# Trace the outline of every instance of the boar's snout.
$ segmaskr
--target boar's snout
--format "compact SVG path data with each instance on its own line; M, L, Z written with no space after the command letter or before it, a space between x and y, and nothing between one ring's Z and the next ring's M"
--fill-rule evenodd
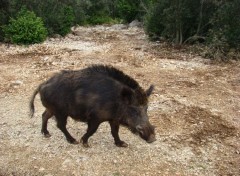
M144 126L138 125L136 128L141 138L145 140L146 142L151 143L155 141L156 141L155 132L155 127L150 124Z
M151 134L153 135L150 135L149 139L147 141L148 143L152 143L152 142L156 141L156 139L155 134Z

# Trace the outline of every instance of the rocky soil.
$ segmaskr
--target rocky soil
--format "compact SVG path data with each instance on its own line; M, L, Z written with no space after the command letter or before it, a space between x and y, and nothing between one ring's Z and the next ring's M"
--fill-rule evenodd
M12 45L0 44L0 176L7 176L59 176L68 175L79 176L106 175L106 176L173 175L239 175L240 171L240 63L236 61L229 63L214 63L209 60L197 56L183 48L174 48L159 42L149 42L142 29L135 27L128 28L122 25L112 26L80 27L73 28L72 33L63 38L50 38L44 43L26 47ZM91 148L85 148L81 145L72 145L67 143L62 133L57 128L54 119L49 121L49 130L52 135L51 138L44 138L40 132L41 124L41 115L44 109L38 96L35 101L36 111L34 118L29 118L28 109L29 100L36 86L57 72L64 69L80 69L98 63L111 65L117 67L137 80L143 88L147 88L152 82L156 87L154 93L150 99L149 110L150 121L156 126L157 141L152 144L148 144L124 128L120 128L120 137L129 144L128 148L119 148L115 146L107 123L102 124L98 130L90 139ZM87 128L84 123L76 122L69 118L67 127L72 135L79 140Z

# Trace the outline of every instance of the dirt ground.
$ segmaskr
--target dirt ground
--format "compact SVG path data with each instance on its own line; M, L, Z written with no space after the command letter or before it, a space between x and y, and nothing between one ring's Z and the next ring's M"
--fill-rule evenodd
M74 28L72 33L63 38L51 38L42 44L33 45L28 47L0 44L0 176L25 176L29 175L44 176L61 176L66 175L81 176L93 176L98 175L115 176L164 175L168 176L177 175L240 175L240 62L236 61L229 63L214 63L210 60L202 58L182 48L173 48L159 42L149 42L142 29L138 28L126 28L120 25L113 26L79 27ZM154 84L156 88L149 101L149 117L152 124L156 126L157 141L150 145L124 128L120 128L120 137L129 144L128 148L115 147L108 123L103 123L98 130L90 139L91 148L85 148L81 145L72 145L67 143L62 133L57 128L54 119L49 121L49 130L52 135L51 138L44 138L40 132L41 126L41 115L44 109L38 96L35 100L36 113L34 118L29 118L28 111L29 99L37 85L47 79L56 72L65 69L80 69L98 63L115 66L136 79L143 88L148 88L149 84ZM86 127L85 123L75 122L69 118L67 127L72 135L78 139L85 133Z

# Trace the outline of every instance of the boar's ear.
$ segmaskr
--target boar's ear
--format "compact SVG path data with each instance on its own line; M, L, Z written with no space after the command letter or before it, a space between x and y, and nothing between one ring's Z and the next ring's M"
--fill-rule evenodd
M121 95L121 97L124 102L128 104L131 104L133 98L134 92L129 88L124 87L122 90Z
M146 91L146 95L149 97L152 93L154 89L154 85L151 85Z

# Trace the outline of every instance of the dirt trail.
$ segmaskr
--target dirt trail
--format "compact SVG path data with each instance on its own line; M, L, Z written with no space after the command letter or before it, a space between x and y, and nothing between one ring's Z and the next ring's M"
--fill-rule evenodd
M63 38L52 38L42 44L33 45L28 47L24 47L0 44L0 175L18 175L54 176L63 175L81 175L85 176L98 175L116 176L123 175L129 176L148 175L240 175L240 135L240 61L229 64L217 64L180 49L175 49L160 43L150 43L141 28L121 28L115 25L110 27L100 26L86 28L82 27L73 28L73 33ZM152 122L157 128L157 142L148 145L138 137L132 134L125 128L120 128L120 137L129 144L129 148L119 148L114 145L109 126L106 122L99 129L90 139L91 148L85 148L80 145L71 145L67 143L62 133L57 128L54 120L49 120L49 130L52 135L48 140L40 134L41 122L41 114L43 110L38 96L35 102L36 108L36 113L33 119L28 117L28 103L31 95L36 86L56 72L63 69L79 69L98 63L112 65L122 70L137 80L146 89L152 82L157 87L150 100L149 113ZM86 125L69 119L68 124L69 131L78 139L82 136L86 129Z

